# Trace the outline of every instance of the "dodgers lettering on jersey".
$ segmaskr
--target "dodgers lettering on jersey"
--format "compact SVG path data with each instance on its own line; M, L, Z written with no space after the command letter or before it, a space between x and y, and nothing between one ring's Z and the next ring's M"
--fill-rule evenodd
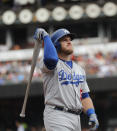
M66 63L59 59L58 63L57 64L55 69L51 70L47 69L47 68L44 63L42 59L40 62L40 68L43 74L43 85L45 101L45 104L49 104L53 105L64 106L73 109L80 109L82 108L81 99L81 91L82 89L82 93L89 92L89 89L87 84L86 79L85 73L83 69L75 63L73 61L73 65L71 69Z
M61 83L61 85L70 85L68 84L76 85L78 88L79 83L83 83L85 79L85 77L86 76L77 74L74 72L73 74L69 73L71 74L66 74L68 73L63 70L60 70L60 72L58 72L58 76L59 80Z

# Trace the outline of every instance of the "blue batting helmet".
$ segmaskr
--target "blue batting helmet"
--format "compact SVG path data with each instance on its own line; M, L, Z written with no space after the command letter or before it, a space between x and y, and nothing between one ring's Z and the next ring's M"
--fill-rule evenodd
M70 36L72 40L73 40L75 36L76 35L71 33L66 29L60 29L56 30L51 36L51 39L55 47L56 47L57 51L59 51L61 47L59 41L62 37L66 36Z

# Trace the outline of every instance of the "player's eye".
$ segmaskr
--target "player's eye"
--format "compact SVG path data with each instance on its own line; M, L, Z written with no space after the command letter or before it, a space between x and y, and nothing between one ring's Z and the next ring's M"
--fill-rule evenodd
M71 38L66 38L62 41L71 41Z
M62 40L65 41L67 41L67 39Z

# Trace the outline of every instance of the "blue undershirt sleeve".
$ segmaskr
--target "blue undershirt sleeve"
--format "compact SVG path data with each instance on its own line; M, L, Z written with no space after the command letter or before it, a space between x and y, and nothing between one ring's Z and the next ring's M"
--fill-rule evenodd
M53 69L56 67L58 60L58 56L55 46L54 48L54 44L52 42L50 37L49 36L45 36L44 39L44 63L48 69L52 70Z

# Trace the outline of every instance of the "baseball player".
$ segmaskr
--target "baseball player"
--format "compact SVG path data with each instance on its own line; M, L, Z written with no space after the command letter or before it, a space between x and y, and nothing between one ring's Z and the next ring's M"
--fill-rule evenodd
M44 30L45 29L39 28L35 31L34 37L38 42L38 38L44 41L44 56L42 60L40 62L40 68L43 74L43 84L45 101L44 120L46 131L81 131L80 116L80 114L82 111L86 113L89 118L89 125L91 126L90 130L95 130L97 129L99 125L98 121L92 101L89 95L89 89L86 81L86 77L85 72L82 67L81 67L75 63L70 59L73 52L72 41L74 38L74 34L70 33L67 29L59 29L52 34L50 38L49 34Z

